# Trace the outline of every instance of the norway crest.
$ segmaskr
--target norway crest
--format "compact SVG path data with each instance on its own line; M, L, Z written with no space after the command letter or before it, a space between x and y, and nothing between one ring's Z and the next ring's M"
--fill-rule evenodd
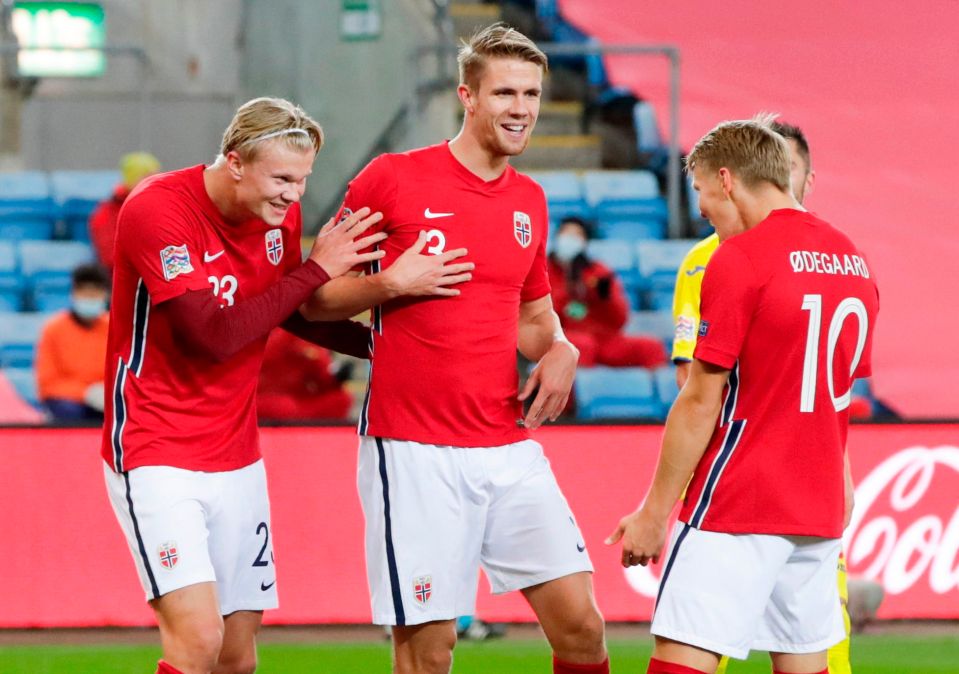
M426 605L430 599L432 594L432 581L431 576L421 576L413 579L413 593L415 601L421 605Z
M172 541L168 541L158 547L158 554L161 567L167 570L171 570L177 565L179 558L178 548L176 542Z
M514 211L513 218L514 232L514 236L518 243L524 248L528 247L532 238L532 232L530 216L524 212Z
M275 266L279 264L283 256L284 249L281 229L271 229L266 233L265 238L266 253L269 262Z

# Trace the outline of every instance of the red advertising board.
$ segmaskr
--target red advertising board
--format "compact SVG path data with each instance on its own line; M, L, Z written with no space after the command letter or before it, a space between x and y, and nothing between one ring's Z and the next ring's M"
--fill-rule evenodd
M5 534L0 563L0 627L146 625L152 622L128 552L107 500L98 452L99 432L94 430L0 429L0 451L5 473L0 499ZM845 539L851 573L877 579L885 585L887 595L879 616L887 618L959 618L959 425L854 426L849 439L857 490L857 512ZM271 495L281 609L268 613L268 623L366 623L370 616L363 558L362 518L355 487L356 436L350 428L271 428L261 431ZM650 479L658 449L661 427L577 427L547 428L537 432L581 527L594 564L597 601L608 621L648 620L660 569L636 567L626 572L618 563L619 551L602 544L621 516L638 504ZM490 620L521 621L533 619L520 594L492 597L481 582L477 613Z

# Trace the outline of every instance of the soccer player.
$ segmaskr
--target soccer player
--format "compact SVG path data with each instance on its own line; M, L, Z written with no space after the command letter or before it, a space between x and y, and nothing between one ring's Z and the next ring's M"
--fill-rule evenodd
M378 227L390 234L383 246L387 256L372 267L389 266L404 247L420 236L434 255L456 246L467 247L476 270L460 296L448 301L394 300L374 309L371 343L372 370L359 425L358 485L366 521L366 554L374 623L393 626L395 670L401 674L449 672L456 638L455 618L473 612L479 567L483 566L495 593L520 590L536 614L554 651L553 672L589 674L609 671L602 618L593 599L590 562L583 539L540 446L528 433L561 413L568 399L579 354L564 336L551 302L546 263L547 208L542 188L510 166L509 159L525 150L538 115L546 57L529 38L498 23L479 32L460 50L458 96L466 112L462 129L451 141L401 154L386 154L374 160L350 183L343 214L365 205L385 215ZM317 311L344 306L339 293L358 279L338 279L318 291ZM522 392L518 390L516 348L537 364ZM532 399L525 416L522 402Z
M681 389L687 378L696 343L696 333L699 325L702 278L708 261L720 243L719 234L715 232L694 246L686 256L678 272L673 307L675 330L672 355L676 368L677 384ZM809 145L805 135L799 127L774 120L770 127L786 139L790 157L790 185L796 200L802 205L812 190L815 180L815 172L812 167ZM852 671L849 659L851 624L847 608L848 599L847 576L844 556L840 554L837 570L837 578L846 632L846 638L828 650L829 674L848 674ZM723 656L716 674L724 673L728 664L728 658Z
M687 161L702 210L724 241L709 262L703 283L702 316L691 374L668 415L659 464L644 503L637 511L623 518L607 543L621 542L624 567L659 559L665 541L667 516L688 481L689 485L661 582L652 628L657 643L647 672L681 674L715 671L721 654L743 659L753 647L770 652L775 673L827 674L827 648L845 637L835 574L850 486L845 479L848 409L852 379L870 375L872 334L878 307L878 292L870 270L854 244L838 230L804 210L791 193L789 148L767 119L722 123L697 142Z
M367 329L349 322L309 324L296 310L316 288L360 263L378 260L384 253L361 251L384 238L384 233L364 234L381 217L362 208L340 223L330 222L320 232L305 264L300 257L301 216L299 202L323 138L320 126L300 108L281 99L259 98L240 106L223 137L219 155L211 166L200 165L151 177L136 187L124 205L119 218L107 358L107 403L102 448L108 494L132 553L142 585L160 626L163 654L158 673L252 672L256 665L255 638L264 610L278 606L268 499L256 428L255 390L268 332L277 325L318 344L360 357L366 354ZM421 255L415 246L385 273L367 281L392 293L427 294L449 291L450 259Z

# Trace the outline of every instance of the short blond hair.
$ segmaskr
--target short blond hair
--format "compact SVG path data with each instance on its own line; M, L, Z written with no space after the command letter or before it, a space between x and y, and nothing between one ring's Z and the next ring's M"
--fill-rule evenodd
M458 54L458 62L460 83L465 85L472 91L476 91L485 69L488 58L513 58L539 65L544 73L548 70L548 60L544 52L540 50L530 38L503 23L495 23L475 33L468 42L463 42Z
M790 153L784 138L770 127L777 116L769 113L762 113L750 120L727 121L718 125L696 143L686 160L687 171L691 171L697 166L710 171L716 171L725 167L733 173L748 187L753 187L762 182L768 182L785 192L790 192Z
M323 131L319 124L299 106L280 98L260 97L246 102L238 108L232 121L223 134L219 153L224 156L231 151L237 151L245 161L254 161L262 141L275 138L281 140L291 149L303 152L312 149L318 153L324 142Z

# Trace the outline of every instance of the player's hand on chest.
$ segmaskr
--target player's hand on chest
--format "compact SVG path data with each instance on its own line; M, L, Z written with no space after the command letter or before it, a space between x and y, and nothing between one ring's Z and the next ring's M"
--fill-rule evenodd
M469 207L456 205L455 200L441 199L423 199L420 205L411 205L409 209L387 225L389 240L397 255L413 244L421 231L427 239L423 254L438 255L453 249L465 248L469 251L468 259L476 264L472 282L481 281L503 283L523 282L529 270L540 238L544 236L547 223L535 221L528 213L504 203L484 203Z

